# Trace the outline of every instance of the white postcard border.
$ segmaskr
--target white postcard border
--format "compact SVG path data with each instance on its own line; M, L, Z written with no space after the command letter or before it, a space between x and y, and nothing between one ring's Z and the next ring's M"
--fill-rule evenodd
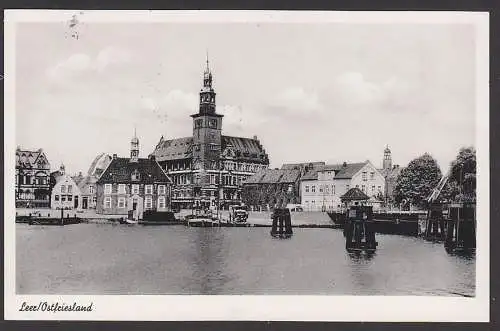
M81 20L89 22L176 22L182 23L219 22L283 22L306 23L312 22L373 23L390 24L399 23L444 24L455 23L474 24L476 28L477 71L476 112L477 160L478 184L477 188L478 208L476 275L476 298L386 296L255 296L251 295L215 296L196 296L192 295L150 296L135 295L99 296L15 295L15 209L6 206L14 206L15 132L15 25L24 22L65 22L80 11L5 10L5 66L4 70L5 90L4 108L5 152L4 222L5 256L4 263L5 319L35 320L266 320L317 321L429 321L483 322L489 321L489 49L489 13L441 12L322 12L218 11L183 11L169 12L147 11L84 11ZM75 302L82 305L93 304L93 312L20 312L19 309L24 301L32 304L40 302L64 302L68 304Z

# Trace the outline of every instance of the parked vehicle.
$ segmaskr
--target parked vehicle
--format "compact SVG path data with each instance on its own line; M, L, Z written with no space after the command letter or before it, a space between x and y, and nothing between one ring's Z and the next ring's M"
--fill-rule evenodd
M289 212L303 212L303 209L301 205L299 204L289 204L285 207L291 211Z
M239 205L231 205L233 206L229 206L229 221L231 222L242 223L247 221L249 215L247 206Z

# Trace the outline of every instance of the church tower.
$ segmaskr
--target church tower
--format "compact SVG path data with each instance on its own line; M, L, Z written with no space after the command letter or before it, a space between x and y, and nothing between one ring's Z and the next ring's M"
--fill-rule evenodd
M218 168L218 162L221 152L222 115L216 113L216 105L215 100L216 94L212 85L212 75L207 57L205 70L203 76L203 86L200 91L199 108L199 112L190 116L193 118L193 145L192 143L193 166L195 170L206 170Z
M136 131L134 128L134 136L131 140L130 160L130 162L138 162L139 154L139 141L136 135Z
M383 168L384 170L393 168L392 167L392 161L391 152L388 146L387 144L386 147L384 151L383 164Z

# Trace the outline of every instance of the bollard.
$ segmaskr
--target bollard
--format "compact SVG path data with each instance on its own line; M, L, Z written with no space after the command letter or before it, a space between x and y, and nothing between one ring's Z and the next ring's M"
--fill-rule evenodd
M344 236L346 240L346 249L348 252L359 251L374 252L378 244L375 238L375 232L373 226L373 218L372 207L368 206L352 206L347 212L347 217L346 224L344 228Z
M271 236L278 238L290 238L293 233L291 223L291 217L289 209L277 208L273 211L272 218L272 223Z

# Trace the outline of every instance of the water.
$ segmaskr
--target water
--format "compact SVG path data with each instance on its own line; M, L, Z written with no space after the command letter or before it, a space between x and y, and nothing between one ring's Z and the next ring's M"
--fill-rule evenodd
M427 242L417 238L378 234L379 249L373 256L350 255L345 251L342 231L330 229L294 229L294 236L287 240L274 239L269 234L269 228L187 228L183 226L161 226L157 227L98 224L82 224L60 227L16 224L16 288L18 294L305 294L364 295L416 295L475 296L475 258L448 255L441 244Z

